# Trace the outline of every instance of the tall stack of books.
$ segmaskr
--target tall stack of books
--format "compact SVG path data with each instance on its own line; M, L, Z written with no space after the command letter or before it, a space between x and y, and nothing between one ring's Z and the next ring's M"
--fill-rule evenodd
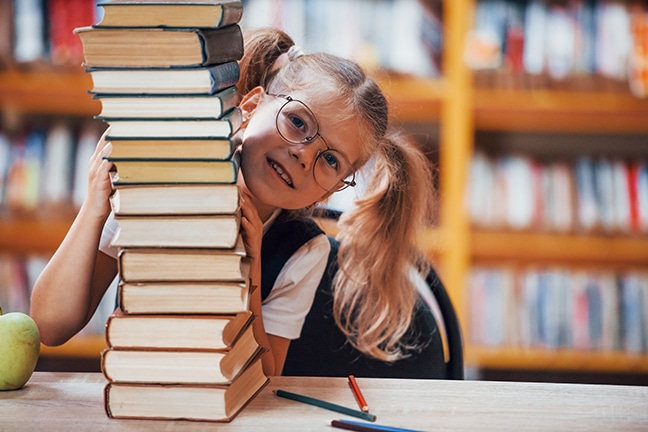
M99 117L111 127L107 136L113 147L108 159L114 163L112 206L118 228L111 245L119 248L119 307L106 323L107 348L102 355L102 370L108 381L105 390L105 408L109 417L230 421L268 382L261 365L262 348L254 338L251 322L254 318L249 309L249 267L240 235L239 193L236 184L238 169L236 133L242 123L236 84L240 73L237 61L244 53L240 22L243 8L239 0L210 0L174 1L118 0L102 3L105 17L96 25L75 30L83 43L85 63L93 80L93 92L103 105Z

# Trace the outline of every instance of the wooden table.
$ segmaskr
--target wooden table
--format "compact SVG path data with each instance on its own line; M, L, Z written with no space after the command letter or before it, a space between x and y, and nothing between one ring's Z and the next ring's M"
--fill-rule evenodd
M359 378L358 382L379 424L434 431L648 431L648 387L505 382L372 379ZM102 391L106 381L101 373L62 373L36 372L24 388L16 391L0 392L0 428L3 432L14 431L80 432L87 431L197 431L221 430L226 431L338 431L329 425L332 419L358 420L327 410L277 397L271 391L280 388L354 408L358 408L345 378L274 377L266 388L230 423L214 423L179 421L119 420L108 418L104 412Z

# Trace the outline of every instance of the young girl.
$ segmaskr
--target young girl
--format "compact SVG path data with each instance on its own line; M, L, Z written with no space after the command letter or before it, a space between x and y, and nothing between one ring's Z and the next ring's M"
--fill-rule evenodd
M327 54L302 55L287 34L273 29L260 29L247 34L239 84L243 116L240 182L243 238L252 263L250 279L253 290L249 308L258 316L253 325L258 342L270 349L262 361L267 376L281 373L291 339L297 339L327 263L330 246L326 237L307 216L307 211L340 189L355 186L355 173L371 159L373 174L364 197L340 221L339 269L334 284L336 321L353 346L370 357L391 362L407 355L408 344L402 341L411 323L418 295L410 279L411 270L424 267L427 261L417 248L416 235L428 214L432 184L427 160L413 145L389 132L387 101L378 87L355 63ZM56 345L66 342L89 321L106 290L117 274L116 250L108 245L116 227L108 200L112 191L109 174L113 164L103 158L111 152L111 144L102 137L90 162L88 194L68 234L36 282L31 299L31 315L38 324L44 345Z

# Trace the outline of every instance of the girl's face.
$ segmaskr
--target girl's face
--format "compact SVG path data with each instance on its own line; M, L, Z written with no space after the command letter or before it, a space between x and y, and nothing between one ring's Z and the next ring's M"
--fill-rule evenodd
M265 94L262 88L256 88L241 102L241 108L251 114L243 132L243 143L241 149L241 169L246 186L258 201L257 208L260 204L270 209L282 208L292 210L304 208L329 196L332 192L322 187L324 176L318 167L318 181L315 180L313 165L316 161L318 154L328 149L334 150L333 154L340 155L340 166L345 167L356 162L361 154L361 129L353 119L339 121L335 104L318 102L314 91L303 90L280 96ZM288 100L285 96L300 101L310 109L319 127L317 135L305 133L312 138L311 142L298 144L287 142L292 136L289 128L296 127L304 131L307 127L298 116L292 117L286 108L280 117L279 126L283 131L283 137L277 127L277 114ZM321 156L317 164L337 165L335 158L325 160Z

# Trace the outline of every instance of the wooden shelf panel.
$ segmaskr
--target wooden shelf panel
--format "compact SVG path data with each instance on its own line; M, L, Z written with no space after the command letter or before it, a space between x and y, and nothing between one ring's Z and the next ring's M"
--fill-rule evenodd
M600 92L534 91L515 91L476 89L474 101L475 125L478 130L490 130L536 132L576 132L599 133L648 133L648 99L639 99L628 93Z
M71 115L92 117L100 112L101 106L99 100L93 100L88 91L92 86L92 81L90 75L80 68L57 70L11 70L0 71L0 111L5 112L23 114Z
M72 224L73 218L72 214L62 214L58 213L55 217L50 219L33 215L27 215L23 217L16 215L9 217L0 217L0 252L10 252L13 254L51 254L57 249Z
M40 355L50 357L70 357L94 359L98 359L101 353L107 346L105 338L103 334L99 335L87 335L79 334L71 339L63 345L56 347L49 347L42 344Z
M613 266L645 266L648 255L648 239L644 237L585 235L567 235L532 233L499 231L491 231L473 230L471 234L471 249L472 259L478 261L498 261L505 260L562 263L566 265L579 264L603 264Z
M505 369L552 370L563 370L599 372L607 372L648 373L648 354L637 354L622 352L581 351L574 350L542 349L537 348L531 349L496 347L477 347L469 344L465 350L465 362L467 366L477 366L482 368Z

